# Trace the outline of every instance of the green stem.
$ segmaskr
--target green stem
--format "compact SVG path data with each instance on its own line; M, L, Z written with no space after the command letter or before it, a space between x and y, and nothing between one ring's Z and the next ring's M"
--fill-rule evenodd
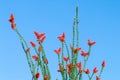
M99 78L101 77L104 67L102 67L100 71Z
M66 63L66 80L68 80L67 73L67 60Z
M75 78L75 80L79 79L78 78L78 74L79 76L80 72L78 72Z
M70 70L71 74L70 75L70 80L74 80L76 76L75 69L76 71L76 67L74 65Z
M42 49L42 56L45 57L46 57L44 49L42 43L40 41L40 45Z
M60 65L60 55L58 53L58 62Z
M23 49L26 54L27 61L30 68L30 70L33 77L35 73L35 67L32 61L30 52L26 53L25 49L26 51L25 47L26 46L27 49L28 47L28 46L26 42L22 36L17 29L16 27L15 31L18 35L20 39L21 44ZM25 44L25 46L23 45ZM32 65L32 66L31 67L31 65Z
M28 56L26 52L26 56L29 67L32 74L34 76L33 68L32 67ZM23 43L20 39L22 47L25 53L25 48Z
M79 46L79 36L78 23L78 6L76 6L76 48L80 47ZM77 51L75 63L77 62L78 57L78 53Z
M39 61L38 61L38 65L40 65L40 68L43 75L46 75L44 74L44 70L43 63Z
M63 61L64 53L64 43L62 41L62 64L64 69L64 59Z
M35 46L34 49L38 57L38 65L40 65L40 68L43 75L45 75L46 72L45 71L44 66L45 68L44 63L41 59L40 54L37 50Z
M68 47L66 43L67 42L63 42L65 43L65 45L67 52L69 59L69 63L70 61L70 55Z
M84 56L84 61L83 70L87 69L86 68L86 65L87 61L85 57Z
M94 71L89 79L90 80L92 80L92 78L94 74Z
M79 76L79 80L82 80L82 71Z
M86 69L86 64L90 56L91 48L91 46L89 46L88 52L88 56L86 57L84 57L84 65L83 69Z
M63 70L64 68L64 59L63 61L64 53L64 42L62 42L62 60ZM65 80L65 75L64 71L61 72L63 80Z
M88 76L89 80L90 80L90 75L88 73Z
M73 39L72 46L74 49L75 41L75 20L74 18L73 27ZM74 56L73 49L72 51L72 63L73 65L73 60Z
M43 47L41 42L40 41L40 45L42 49L42 55L45 59L46 57L46 55ZM47 72L48 70L49 80L51 80L51 76L49 68L47 64L46 63Z
M88 59L90 55L91 50L91 46L89 46L88 52L88 56L86 60L88 61Z
M62 76L62 80L66 80L64 76L64 72L61 72Z

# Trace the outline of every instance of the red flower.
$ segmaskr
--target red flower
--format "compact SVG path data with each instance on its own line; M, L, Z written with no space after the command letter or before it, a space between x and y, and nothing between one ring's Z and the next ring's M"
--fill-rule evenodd
M44 76L44 80L48 80L48 76Z
M41 52L42 51L42 47L40 45L38 48L38 52Z
M11 24L11 28L14 30L16 28L16 24L12 23Z
M68 72L67 72L69 76L71 72L70 71L71 67L72 69L72 63L66 65L68 69Z
M96 67L93 69L94 74L95 73L99 72L98 71Z
M56 71L61 72L65 71L65 70L62 64L60 62L59 65L59 70Z
M96 80L100 80L101 79L97 76L96 75Z
M32 47L36 47L36 44L35 43L31 41L30 43Z
M66 41L65 40L65 33L63 32L62 36L58 36L57 38L62 42Z
M34 33L36 37L38 42L41 43L39 42L43 43L45 39L46 38L45 33L43 33L39 34L38 32L34 31Z
M72 64L72 63L68 64L67 65L68 69L71 69L73 65Z
M87 74L91 73L90 72L88 68L87 70L83 70L83 72L85 72Z
M40 41L42 43L43 43L46 37L47 36L43 36Z
M14 22L14 15L12 14L11 13L9 21L11 24L11 28L14 30L16 28L16 24Z
M47 58L43 58L44 63L47 64L48 64L48 62Z
M63 57L64 61L66 61L66 63L69 59L69 57Z
M82 62L78 62L80 63L76 63L76 67L79 68L79 72L82 72Z
M12 14L11 13L9 21L10 23L14 23L14 15Z
M81 51L81 55L84 56L84 57L89 55L89 53L87 52Z
M38 38L39 34L37 31L34 31L35 36Z
M25 52L27 53L30 52L30 48L27 48Z
M35 76L37 79L40 77L40 73L37 72Z
M82 48L73 48L71 45L71 49L74 53L78 53L81 49Z
M70 75L71 71L70 73L70 69L68 69L68 73L67 71L68 75Z
M102 67L105 67L106 64L104 60L102 63Z
M45 37L45 33L43 33L39 34L38 32L34 31L35 36L36 34L37 39L41 39L44 35Z
M59 50L55 50L53 51L59 55L61 51L61 48L57 49Z
M88 40L88 45L91 46L95 44L97 43L95 42L91 42L89 38Z
M38 61L38 57L39 56L35 55L31 57L36 61Z

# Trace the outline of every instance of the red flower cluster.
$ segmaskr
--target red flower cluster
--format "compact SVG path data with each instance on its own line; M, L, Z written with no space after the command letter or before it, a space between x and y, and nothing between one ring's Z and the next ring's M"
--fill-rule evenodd
M45 39L46 38L45 33L41 33L41 34L35 31L34 30L35 37L36 35L37 40L39 43L43 43Z
M66 63L69 59L69 57L63 57L64 61L66 61Z
M97 76L96 75L96 80L100 80L101 79Z
M89 55L89 53L87 52L81 51L81 55L85 57Z
M63 31L62 36L58 36L57 38L62 42L66 41L65 40L65 33Z
M75 55L77 53L82 49L80 48L73 48L71 45L71 49Z
M63 80L68 79L72 80L73 79L77 80L78 78L82 78L82 74L87 74L89 78L89 80L92 80L93 75L97 73L98 71L98 70L95 66L92 72L92 74L90 77L90 71L87 67L86 69L86 64L90 55L91 47L95 44L97 43L94 41L90 41L90 39L89 38L87 43L89 47L89 48L87 52L83 51L80 52L81 49L78 44L79 43L78 36L79 31L78 33L78 28L77 26L73 27L73 42L71 46L70 47L68 47L66 42L65 41L65 34L63 31L62 35L57 37L62 44L63 45L59 48L54 50L54 51L58 56L59 69L58 72L60 72L62 76ZM37 79L40 78L40 73L38 71L40 68L41 70L39 71L43 72L43 80L51 80L50 76L50 72L47 63L48 65L48 58L47 60L46 55L42 44L46 38L45 33L39 33L36 31L34 31L34 33L38 42L38 45L39 43L37 50L36 48L36 44L32 41L30 41L31 46L33 47L36 53L36 55L33 55L31 58L30 50L30 49L27 45L26 41L23 39L21 41L22 47L24 50L27 56L27 58L32 75L35 79L35 80L39 80ZM11 24L12 29L14 30L16 27L16 25L14 21L14 15L12 14L11 13L9 21ZM100 80L103 69L104 68L106 64L104 60L101 65L100 75L98 76L96 76L96 80ZM82 56L84 57L83 64L82 66L82 62L77 62L79 57L78 55L79 51L81 55ZM77 17L78 7L76 7L76 13L75 24L73 25L78 25L78 21ZM19 37L23 38L18 31L16 28L15 32L16 31L19 36ZM70 56L69 52L70 54L69 49L70 48L71 51L71 55ZM34 63L32 59L30 58L34 59L35 63ZM66 53L67 53L68 57L66 57ZM66 51L66 52L63 51L67 50ZM36 63L38 64L35 64Z
M34 42L30 41L30 43L32 47L36 47L36 44Z
M61 52L61 48L57 49L59 50L54 50L55 53L59 55Z
M14 30L16 28L16 24L14 22L14 15L12 14L11 13L9 21L11 24L11 28Z
M90 73L89 69L84 70L82 71L85 72L87 74L88 74Z
M88 45L91 46L95 44L97 43L95 41L91 42L89 38L88 41Z
M68 72L67 72L69 76L71 73L71 71L70 71L73 66L73 65L74 64L71 63L67 64Z
M93 69L94 74L95 73L99 72L98 71L96 67Z
M37 72L35 76L37 80L39 77L40 79L40 73Z
M44 76L44 80L48 80L48 76Z
M30 52L30 48L27 48L25 52L27 53Z
M106 64L104 60L102 63L102 67L105 67Z
M82 72L82 62L78 62L80 63L76 63L76 66L79 70L79 72Z
M37 55L33 55L32 58L36 61L38 61L38 56Z

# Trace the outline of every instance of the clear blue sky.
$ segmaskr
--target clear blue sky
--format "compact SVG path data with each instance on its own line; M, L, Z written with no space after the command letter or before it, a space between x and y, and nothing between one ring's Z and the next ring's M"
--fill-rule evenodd
M57 55L52 51L60 46L60 44L56 37L62 33L63 32L67 33L66 34L67 43L70 44L72 32L72 23L75 13L75 7L77 3L79 6L79 18L80 22L79 26L80 36L80 45L82 49L87 50L88 49L87 42L88 37L92 40L96 41L97 43L92 49L92 54L89 60L88 66L89 66L91 70L95 66L99 68L100 65L102 60L106 60L107 64L105 69L103 73L102 80L120 80L119 71L120 73L120 62L119 64L120 58L120 35L119 37L120 31L120 1L118 0L79 0L81 1L75 0L0 0L0 80L31 80L31 76L28 65L26 60L25 55L21 47L18 36L15 33L11 28L9 23L8 20L10 13L14 13L17 26L23 36L24 36L28 43L32 40L35 41L35 37L34 36L33 31L37 30L39 32L45 32L47 37L47 38L44 43L45 48L47 56L49 60L49 65L51 72L52 76L52 80L55 80L58 76L59 80L61 80L60 75L57 71L58 67L57 64Z

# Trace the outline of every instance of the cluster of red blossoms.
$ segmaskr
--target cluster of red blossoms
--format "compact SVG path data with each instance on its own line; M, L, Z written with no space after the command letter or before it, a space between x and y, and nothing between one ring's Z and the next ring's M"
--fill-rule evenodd
M46 38L45 33L41 33L41 34L35 31L34 32L34 33L36 37L38 44L42 44L44 42L45 38ZM37 55L33 55L32 58L39 63L40 59L39 60L40 56L38 54ZM42 47L43 46L39 45L37 52L38 53L42 52L43 50L42 51ZM34 48L36 48L36 44L32 41L30 41L31 46ZM46 64L47 66L48 62L47 58L43 58L42 61L43 59L44 64ZM37 72L36 75L37 80L40 76L40 73ZM46 74L44 77L44 80L48 80L48 76ZM26 51L29 49L30 49L29 47Z
M39 44L44 42L45 38L46 38L45 33L39 34L39 33L35 31L34 33L36 37ZM33 55L32 58L36 61L40 60L39 59L38 55ZM35 48L36 48L36 44L32 41L30 41L31 46ZM38 71L35 75L35 76L37 80L40 76L40 73ZM38 47L38 52L40 53L42 50L41 46ZM47 64L48 64L48 63L47 59L44 59L44 63ZM26 51L27 53L30 52L30 48L27 48ZM47 80L47 77L49 76L45 76L44 79L45 80Z
M18 35L20 39L22 47L26 54L26 56L29 66L32 76L32 80L38 80L40 78L40 74L39 71L42 71L42 75L44 80L50 80L50 74L48 66L48 60L47 60L45 52L42 45L45 39L46 38L45 33L39 33L35 31L34 30L35 37L36 35L36 39L37 41L39 46L38 47L37 49L37 45L32 41L30 41L31 46L34 48L36 55L31 55L30 51L31 53L30 46L29 48L27 43L19 32L14 21L14 16L12 13L10 16L9 22L11 23L11 27ZM42 56L41 54L42 52Z
M68 57L66 57L62 55L62 56L61 60L62 59L67 63L66 66L68 67L64 68L63 65L65 64L60 63L60 59L59 61L60 58L59 58L62 51L62 48L57 48L59 49L55 49L54 51L58 56L58 58L59 62L58 60L59 66L59 68L58 72L62 72L61 73L67 70L67 74L70 76L72 69L71 71L72 67L74 67L78 68L78 75L79 73L83 73L83 72L89 76L89 80L91 80L92 76L99 71L98 70L96 67L93 69L93 72L91 76L88 74L90 74L90 70L89 69L85 69L85 65L86 66L84 61L84 70L82 67L82 62L75 63L75 64L74 66L72 62L70 62L71 59ZM84 59L87 58L87 60L90 54L90 51L87 52L83 51L82 51L80 47L76 48L75 48L71 46L70 47L71 51L75 54L78 54L80 51L81 50L81 53L80 53L82 57L83 55ZM62 35L57 37L60 41L60 42L65 43L65 33L62 33ZM93 41L90 41L90 39L88 39L88 45L90 48L95 44L97 43L95 41L91 42ZM100 71L101 71L100 74L101 76L102 72L102 71L105 66L105 61L103 61L101 65L102 67ZM96 76L96 80L100 80L100 77L98 76ZM70 63L68 65L68 60Z
M89 39L87 43L89 48L88 47L88 51L83 51L81 47L79 47L78 24L78 5L76 8L76 15L73 24L73 36L72 42L69 48L68 46L65 39L65 34L63 31L62 35L57 37L58 39L61 43L61 47L57 49L54 50L54 51L58 56L58 63L59 69L57 71L61 73L62 80L82 80L83 74L87 74L88 76L88 80L92 80L93 76L96 75L96 80L101 80L101 75L106 64L105 61L102 61L101 68L99 71L97 67L94 67L92 73L91 75L90 72L90 71L87 67L86 69L87 62L90 56L92 46L96 44L96 42ZM50 71L48 65L48 60L46 56L45 49L44 51L43 43L46 38L45 33L39 33L36 31L34 31L34 33L36 37L37 45L32 41L30 41L30 45L31 45L35 52L35 55L31 54L31 50L27 43L23 37L19 32L14 21L14 15L12 14L11 13L9 21L11 24L12 29L16 32L20 39L21 44L23 49L26 54L27 61L32 75L32 80L38 80L40 77L42 74L43 80L51 80L51 76ZM77 61L79 60L78 57L79 53L83 58L85 60L81 61ZM99 72L99 76L98 74L95 74ZM70 51L69 49L70 47ZM66 49L66 53L65 51ZM58 80L57 78L56 80ZM41 75L40 74L41 72Z
M11 14L9 21L11 24L12 29L15 29L16 25L14 21L14 16L15 15Z

